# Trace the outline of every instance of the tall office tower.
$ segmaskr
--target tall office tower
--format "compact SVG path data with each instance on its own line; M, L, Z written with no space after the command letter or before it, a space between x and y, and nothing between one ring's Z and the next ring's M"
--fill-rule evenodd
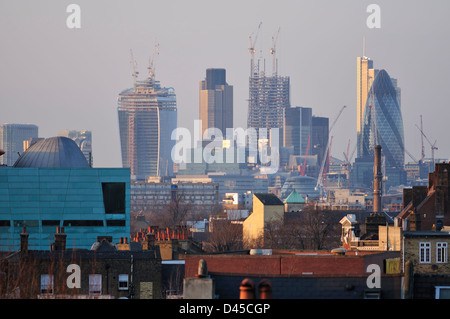
M305 155L308 148L308 153L311 148L312 130L312 109L304 107L288 107L283 109L284 114L283 131L283 147L293 147L293 155Z
M24 151L24 142L25 142L33 138L38 138L38 126L31 124L4 124L0 126L0 149L6 153L0 157L0 164L5 165L12 166L19 157Z
M312 135L310 149L309 154L313 155L317 155L317 161L318 165L321 165L326 151L329 139L329 118L325 117L320 117L312 116Z
M360 157L362 156L362 138L363 120L366 103L368 94L377 72L373 67L373 61L369 58L364 56L362 57L357 57L357 156Z
M90 167L93 167L92 143L92 132L89 130L58 130L58 136L66 137L71 139L75 142L82 152L86 159Z
M393 84L391 78L385 70L380 70L377 74L370 89L366 104L363 123L362 140L363 156L374 156L374 149L375 145L381 145L382 149L382 155L385 161L384 165L388 179L388 186L397 183L401 183L403 179L405 154L404 141L404 133L402 115L397 94L399 91Z
M255 128L258 134L258 129L265 128L268 130L272 128L279 128L280 144L282 146L283 136L282 138L283 128L283 109L290 107L290 78L287 76L279 76L276 71L272 76L267 76L264 71L259 70L259 61L255 69L252 73L249 80L249 102L247 128ZM258 136L258 138L269 138L265 137Z
M206 80L200 81L199 94L199 115L202 125L202 134L209 128L216 128L220 130L225 138L226 130L228 128L233 128L233 86L226 84L226 69L218 69L210 68L206 70Z
M132 180L143 180L147 177L152 176L162 177L173 175L173 161L171 155L172 149L175 145L175 140L171 140L172 131L177 128L177 114L176 95L174 89L161 87L160 82L155 80L154 70L150 64L149 77L145 80L137 81L137 71L133 72L134 82L134 87L121 92L118 97L118 113L122 160L123 167L130 167Z

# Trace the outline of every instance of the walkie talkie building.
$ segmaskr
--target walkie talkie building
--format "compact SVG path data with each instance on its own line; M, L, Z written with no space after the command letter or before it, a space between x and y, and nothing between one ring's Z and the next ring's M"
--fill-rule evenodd
M120 93L118 99L118 113L122 160L123 167L129 167L132 180L143 180L150 176L170 176L173 172L173 162L171 156L171 151L175 144L175 140L171 140L172 131L176 129L177 125L177 114L176 95L173 88L162 88L159 81L155 81L153 76L141 81L135 81L134 87L126 90Z

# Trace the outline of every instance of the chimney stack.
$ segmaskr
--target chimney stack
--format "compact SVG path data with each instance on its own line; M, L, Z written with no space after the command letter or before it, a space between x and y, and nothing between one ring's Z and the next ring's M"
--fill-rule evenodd
M66 236L67 236L64 232L64 227L59 227L58 225L56 232L56 233L54 236L55 241L53 246L53 250L65 250L66 248Z
M22 233L20 235L20 251L25 252L29 251L28 250L28 239L29 235L26 230L26 227L23 227Z
M376 213L381 213L382 209L381 208L381 202L382 180L381 157L381 146L379 145L375 145L374 165L374 169L373 192L373 211Z

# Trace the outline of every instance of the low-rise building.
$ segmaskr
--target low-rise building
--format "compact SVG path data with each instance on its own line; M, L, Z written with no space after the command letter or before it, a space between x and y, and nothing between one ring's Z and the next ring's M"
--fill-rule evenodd
M67 249L66 244L66 235L63 228L57 230L50 250L30 250L28 244L28 234L25 229L21 234L20 250L12 253L2 260L0 273L4 276L0 286L0 294L2 298L41 299L114 299L121 298L144 299L161 299L162 283L162 271L161 258L158 247L149 245L144 249L134 246L127 250L119 250L117 244L113 243L111 236L100 236L90 249Z

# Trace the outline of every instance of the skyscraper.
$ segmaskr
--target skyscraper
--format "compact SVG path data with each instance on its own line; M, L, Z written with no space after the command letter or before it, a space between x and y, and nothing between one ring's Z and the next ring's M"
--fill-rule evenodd
M311 147L312 129L312 109L305 107L288 107L283 109L284 113L283 132L283 147L293 147L293 155L305 155L309 144Z
M395 87L388 73L384 70L380 70L377 74L370 89L366 103L364 115L362 134L362 156L374 157L374 149L375 145L381 145L382 149L382 155L385 161L384 165L388 179L388 184L393 185L397 182L401 182L404 171L405 150L404 145L404 133L402 115L398 95L399 89Z
M122 161L123 167L129 167L132 179L143 180L149 176L170 176L173 172L173 162L171 156L171 152L176 140L171 140L172 131L177 128L177 114L176 95L174 89L161 87L160 82L155 80L154 70L150 67L149 77L142 81L136 81L137 71L134 72L135 81L134 87L121 92L118 97L118 114Z
M317 155L317 163L322 163L329 140L329 118L325 117L320 117L312 116L312 134L310 147L309 154L313 155Z
M20 153L21 155L24 151L24 142L29 140L32 138L38 138L38 126L31 124L4 124L0 126L0 149L6 153L0 157L0 164L5 165L12 166L18 158Z
M373 69L373 60L365 56L361 57L357 57L357 155L359 158L362 154L362 136L363 120L364 114L368 93L376 75L377 70Z
M259 128L264 128L268 129L275 128L279 128L280 141L282 141L283 121L283 109L290 106L290 78L287 76L279 76L276 71L272 76L267 76L264 70L259 70L259 62L255 70L251 75L249 79L249 102L247 126L249 128L254 128L258 131ZM258 137L262 139L267 137Z
M221 130L223 136L225 136L227 128L233 128L233 86L227 84L226 79L226 69L215 69L211 68L206 70L206 80L200 81L199 94L199 115L202 125L202 134L209 128L216 128Z
M86 159L90 167L93 167L92 141L92 132L89 130L58 130L58 136L63 136L72 139L78 146L82 152Z

